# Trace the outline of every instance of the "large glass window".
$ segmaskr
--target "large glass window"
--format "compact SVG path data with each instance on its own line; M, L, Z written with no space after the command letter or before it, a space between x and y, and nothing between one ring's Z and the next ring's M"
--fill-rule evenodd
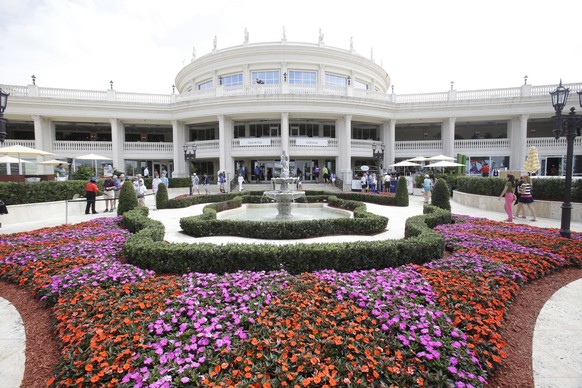
M234 74L232 75L222 76L222 86L238 86L243 85L243 75L241 74Z
M194 141L215 140L216 138L216 133L218 132L218 128L214 127L189 127L189 131L190 135L189 141Z
M199 84L198 85L198 89L201 90L205 90L213 88L213 82L212 80L208 80L208 81L203 82Z
M252 77L253 81L252 82L259 84L279 84L280 82L280 72L278 71L260 71L256 72L252 72Z
M310 137L319 136L319 124L309 123L300 123L298 124L292 124L290 127L291 131L290 132L290 136L295 137Z
M325 77L325 84L328 86L347 86L347 78L348 77L331 74L326 74Z
M281 137L280 130L280 125L271 123L272 124L264 123L259 124L250 124L249 129L249 133L250 137Z
M335 125L333 124L324 124L323 127L323 137L335 138L336 137L335 130Z
M354 84L354 88L359 89L368 90L369 86L365 83L361 81L357 80L355 80Z
M378 127L376 126L364 125L352 124L352 139L367 140L378 140Z
M240 124L238 125L234 125L234 138L244 138L245 136L245 126L244 124Z
M294 71L289 71L289 83L292 84L316 84L317 80L317 74L316 72Z

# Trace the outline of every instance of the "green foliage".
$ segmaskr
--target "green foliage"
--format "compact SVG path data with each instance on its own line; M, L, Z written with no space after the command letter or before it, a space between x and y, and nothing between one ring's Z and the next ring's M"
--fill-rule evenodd
M66 181L52 181L30 182L0 182L0 198L7 205L14 205L30 203L49 202L69 200L76 194L82 197L85 193L85 186L88 181L77 181L70 180Z
M433 205L446 210L451 210L450 198L449 189L447 183L444 179L439 178L436 182L432 194L432 205Z
M169 197L168 194L168 189L165 184L160 183L158 186L158 190L155 197L156 201L156 208L159 209L163 209L167 208L168 204Z
M402 266L409 263L420 264L440 258L444 252L444 239L429 227L450 220L450 212L431 206L426 206L424 215L413 217L406 222L406 240L364 241L345 243L305 244L286 244L282 245L264 244L224 244L218 245L207 243L186 244L163 244L163 226L156 222L149 222L143 212L129 211L131 229L140 229L125 242L124 253L128 262L161 273L211 272L215 273L234 272L241 270L266 271L284 269L293 274L324 269L334 269L341 272ZM216 211L212 208L209 213Z
M254 203L258 196L239 196L231 200L223 202L210 204L203 209L203 215L181 218L180 225L184 233L196 237L216 235L236 236L261 239L290 239L309 238L334 234L366 235L380 233L385 230L388 222L387 218L367 212L364 204L360 202L343 200L333 196L315 196L319 199L324 197L330 206L354 212L354 218L342 218L317 220L272 222L223 220L216 220L216 213L221 211L240 207L242 203L249 200Z
M398 180L396 188L396 196L395 194L396 201L396 205L406 207L404 206L409 206L409 197L406 178L402 175Z
M117 214L122 215L126 212L139 207L136 193L133 185L131 182L127 182L121 187L117 209Z
M95 172L90 166L84 165L80 165L72 175L73 179L75 180L88 181L91 177L95 176Z

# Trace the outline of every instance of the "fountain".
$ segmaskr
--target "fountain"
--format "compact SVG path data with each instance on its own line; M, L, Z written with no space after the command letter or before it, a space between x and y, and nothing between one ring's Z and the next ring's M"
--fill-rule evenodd
M278 190L265 191L264 194L267 198L273 199L277 204L278 213L275 219L282 220L293 218L292 211L292 205L295 200L306 196L304 191L293 190L289 189L289 184L296 184L298 177L290 177L289 172L289 157L284 150L281 155L281 172L280 177L271 179L274 185L280 184L280 189Z

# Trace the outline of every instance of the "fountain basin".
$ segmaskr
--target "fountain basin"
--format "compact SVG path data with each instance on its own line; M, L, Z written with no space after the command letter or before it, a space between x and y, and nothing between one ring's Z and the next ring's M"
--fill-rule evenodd
M282 221L278 216L279 212L278 207L279 203L271 203L267 204L244 204L239 208L224 211L217 213L217 219L247 221L258 221L277 222ZM292 217L283 219L286 221L303 221L323 219L344 218L353 218L353 212L342 209L332 208L326 204L316 203L290 203L292 210Z

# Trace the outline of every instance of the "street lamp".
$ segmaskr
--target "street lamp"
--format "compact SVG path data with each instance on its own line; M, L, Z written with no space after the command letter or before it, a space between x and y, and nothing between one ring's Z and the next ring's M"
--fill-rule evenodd
M379 174L382 174L383 164L385 146L384 142L380 144L380 148L377 152L377 146L378 146L376 142L373 142L372 146L373 152L373 157L377 162L378 167L379 165ZM381 177L380 175L378 180L379 184L381 193L383 189L381 181Z
M189 189L190 196L191 195L193 195L193 186L191 174L191 163L196 161L196 151L197 147L195 143L187 143L183 145L184 153L184 158L186 163L188 167Z
M0 91L0 143L4 143L4 141L7 135L6 128L6 124L7 120L3 117L3 114L6 108L8 99L9 93L5 93L1 88Z
M552 104L555 110L556 115L552 117L554 120L554 128L553 132L556 140L563 136L567 138L567 147L564 201L562 205L562 211L560 235L567 238L571 237L570 223L572 207L571 202L571 191L573 168L573 159L574 139L582 132L582 115L576 114L573 106L568 115L562 115L562 109L566 106L569 93L569 89L564 87L560 79L560 84L554 91L550 93L552 100ZM577 92L579 99L580 106L582 107L582 92Z

